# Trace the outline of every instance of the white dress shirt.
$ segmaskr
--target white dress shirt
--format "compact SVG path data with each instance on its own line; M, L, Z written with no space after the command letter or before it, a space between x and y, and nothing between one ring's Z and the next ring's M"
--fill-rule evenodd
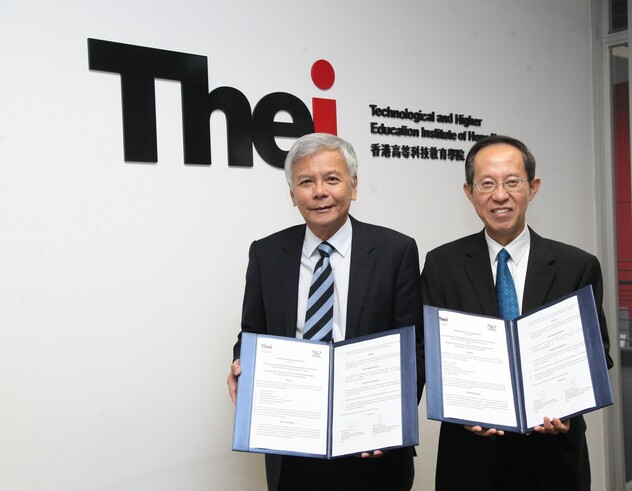
M507 245L503 246L490 237L485 230L485 237L487 242L494 281L494 285L496 281L497 263L497 255L504 247L511 256L507 261L508 268L514 281L517 296L519 311L522 315L522 306L530 247L530 236L528 227L526 225L522 233Z
M334 341L340 341L345 339L347 310L351 254L352 230L351 222L348 217L345 223L327 242L335 248L330 257L330 262L334 278L334 297L333 330L332 337ZM312 277L316 265L320 257L317 247L323 241L314 234L307 226L302 250L298 291L296 338L302 338L304 328L307 304Z

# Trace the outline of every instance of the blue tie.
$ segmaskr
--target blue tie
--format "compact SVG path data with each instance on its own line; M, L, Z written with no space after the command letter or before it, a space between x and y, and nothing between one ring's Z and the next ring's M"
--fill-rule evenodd
M500 315L507 320L512 320L519 316L519 311L517 297L513 279L507 265L507 260L510 256L508 252L503 248L498 254L497 258L496 293L496 297Z
M330 256L334 249L328 242L323 242L317 247L321 256L315 268L309 292L303 338L324 341L330 341L332 338L333 322L333 305L334 289L333 272L330 263Z

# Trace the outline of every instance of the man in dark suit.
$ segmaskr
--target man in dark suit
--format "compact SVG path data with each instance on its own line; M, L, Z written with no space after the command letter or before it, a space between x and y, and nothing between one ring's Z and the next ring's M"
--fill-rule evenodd
M242 332L253 332L293 337L312 337L313 331L306 320L310 284L314 269L319 267L319 244L325 242L332 251L328 257L333 273L333 307L328 310L328 319L319 322L318 329L323 339L336 341L412 325L417 328L418 399L424 382L423 371L422 316L418 251L414 239L389 229L360 222L349 216L349 208L357 193L357 159L351 145L336 136L324 134L311 134L298 139L286 157L285 168L292 201L305 220L305 224L286 229L253 243L250 249L242 316ZM401 448L383 452L379 450L357 456L328 460L272 455L266 455L266 469L269 490L410 490L414 478L413 448ZM234 350L234 359L228 381L231 398L235 400L238 376L242 373L239 363L241 332Z
M517 305L525 313L589 284L593 287L608 366L613 366L608 354L608 336L602 304L603 291L601 270L597 258L575 247L541 237L526 225L527 206L540 189L541 179L535 176L535 159L523 143L513 138L497 135L477 142L467 155L464 191L485 226L483 231L444 245L428 253L422 275L422 291L425 304L485 315L501 317L495 291L497 255L503 248L511 255L507 263L515 286ZM436 483L436 490L451 491L462 489L493 491L590 490L590 469L583 416L563 421L547 418L529 436L500 431L492 428L468 427L442 422L439 441Z

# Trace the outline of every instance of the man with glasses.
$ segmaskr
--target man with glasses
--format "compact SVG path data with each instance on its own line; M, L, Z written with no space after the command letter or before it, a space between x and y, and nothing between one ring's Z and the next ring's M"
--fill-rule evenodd
M603 289L601 269L597 258L575 247L541 237L526 225L526 210L538 192L542 181L535 174L535 159L523 142L510 137L495 135L476 142L466 157L464 191L484 225L483 231L446 244L428 253L422 274L422 293L425 304L479 314L512 319L589 284L593 286L608 366L613 366L608 351L608 336L602 304ZM506 490L554 490L590 490L590 468L585 433L586 425L582 416L564 420L545 418L530 436L493 429L442 423L439 441L436 483L437 491L451 491L459 489L495 491ZM507 275L511 295L496 292L497 278Z

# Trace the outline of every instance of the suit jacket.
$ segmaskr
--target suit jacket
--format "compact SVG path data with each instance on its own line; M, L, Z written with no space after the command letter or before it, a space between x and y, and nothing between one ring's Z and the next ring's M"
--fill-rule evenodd
M418 250L414 239L389 229L360 222L351 217L352 231L351 258L347 307L346 339L412 325L416 325L417 343L418 401L424 382L422 308L420 287ZM306 224L286 229L253 243L250 248L242 315L242 331L296 337L297 303L300 263ZM387 452L388 459L359 459L355 457L331 460L338 474L348 472L367 472L357 470L358 461L369 470L397 460L396 466L405 463L404 472L410 473L410 484L414 470L412 459L413 449L406 448ZM289 458L266 454L266 464L269 489L277 490L281 466ZM234 348L234 358L239 358L241 333ZM298 488L303 489L305 484L297 482Z
M527 436L506 432L504 437L486 438L476 436L459 425L442 423L439 442L436 483L438 490L468 489L473 490L590 490L590 471L585 433L586 426L583 417L572 418L569 434L543 435L535 433ZM488 249L483 231L442 246L428 253L422 275L422 293L425 304L491 316L499 316ZM589 284L593 287L608 366L613 366L608 354L609 345L605 318L602 306L603 289L601 269L597 258L575 247L541 237L530 229L530 247L523 299L522 312L526 313Z

